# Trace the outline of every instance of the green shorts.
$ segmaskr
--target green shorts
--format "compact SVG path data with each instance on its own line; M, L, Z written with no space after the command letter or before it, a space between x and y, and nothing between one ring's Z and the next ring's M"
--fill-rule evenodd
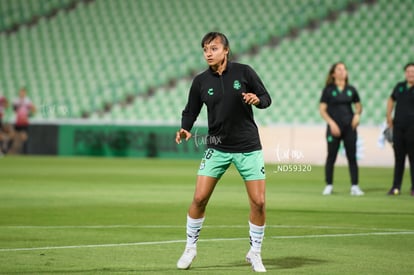
M265 171L263 155L262 150L255 151L246 153L228 153L219 151L215 149L208 148L205 152L203 157L199 168L198 175L207 176L217 178L221 178L221 177L233 162L239 173L245 181L256 180L261 180L265 179Z

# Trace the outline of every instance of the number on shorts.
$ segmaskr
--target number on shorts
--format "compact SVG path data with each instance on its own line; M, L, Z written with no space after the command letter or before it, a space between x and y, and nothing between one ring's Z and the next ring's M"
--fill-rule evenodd
M214 150L213 149L209 149L205 151L204 156L205 159L209 159L211 158L213 153L214 153Z

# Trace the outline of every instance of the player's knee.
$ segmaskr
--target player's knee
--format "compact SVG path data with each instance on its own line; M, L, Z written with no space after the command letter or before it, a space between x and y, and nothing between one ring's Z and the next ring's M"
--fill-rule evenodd
M265 210L265 201L264 197L262 198L257 198L253 200L252 201L251 205L252 205L253 210L257 212L264 212Z
M205 196L195 195L193 199L193 205L198 208L205 208L208 202L208 198L203 197Z

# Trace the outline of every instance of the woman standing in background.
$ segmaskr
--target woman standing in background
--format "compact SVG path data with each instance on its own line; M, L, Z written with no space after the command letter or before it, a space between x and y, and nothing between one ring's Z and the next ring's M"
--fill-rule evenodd
M388 127L392 129L393 137L393 146L395 159L393 183L388 195L399 195L400 193L405 166L405 161L407 154L408 156L410 165L411 183L411 195L414 196L414 61L404 66L405 76L405 81L398 82L387 102L387 107L386 114ZM394 118L392 118L392 113L394 109L394 105L396 105L394 114Z
M351 180L351 187L350 194L354 196L360 196L365 194L359 187L358 182L358 166L356 157L357 127L359 123L362 110L362 106L359 95L355 87L351 86L348 81L348 74L346 66L343 62L337 62L331 66L326 79L326 84L322 92L319 109L321 116L327 123L327 129L326 133L327 147L328 152L325 167L325 177L326 185L323 191L322 195L331 195L333 191L333 178L334 166L337 156L340 142L343 141L346 152ZM354 112L352 105L356 108Z

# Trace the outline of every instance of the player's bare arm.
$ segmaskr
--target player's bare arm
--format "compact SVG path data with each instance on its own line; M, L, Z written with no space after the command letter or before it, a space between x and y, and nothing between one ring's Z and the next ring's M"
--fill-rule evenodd
M360 116L362 112L362 104L360 102L356 102L358 103L355 103L355 112L352 120L351 125L353 129L356 129L359 124L360 120Z

